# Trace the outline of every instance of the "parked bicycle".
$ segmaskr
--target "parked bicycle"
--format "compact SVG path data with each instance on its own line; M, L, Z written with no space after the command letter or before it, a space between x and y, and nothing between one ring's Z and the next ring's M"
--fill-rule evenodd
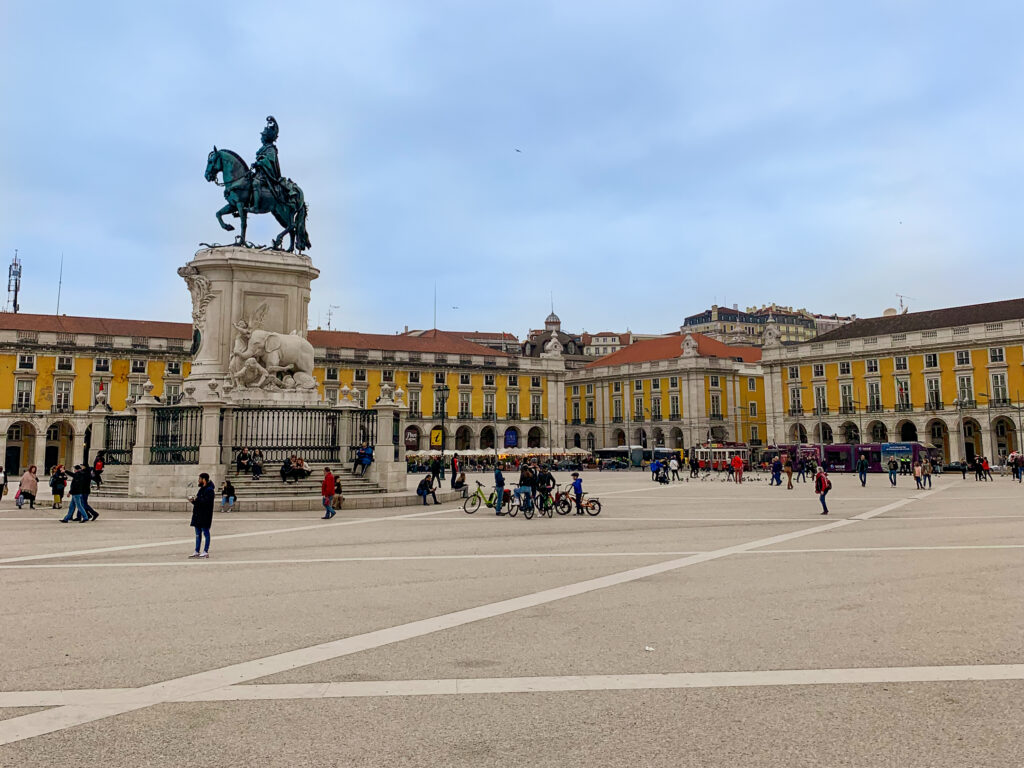
M588 498L587 494L584 492L581 506L586 513L591 516L596 516L600 514L602 507L600 500L595 497Z
M485 493L483 484L479 481L475 481L477 486L476 491L465 499L462 507L467 514L474 514L482 505L489 509L495 509L497 501L497 489L492 490L489 495ZM502 510L511 517L515 517L519 510L519 506L514 497L509 491L504 491L505 498L502 503Z

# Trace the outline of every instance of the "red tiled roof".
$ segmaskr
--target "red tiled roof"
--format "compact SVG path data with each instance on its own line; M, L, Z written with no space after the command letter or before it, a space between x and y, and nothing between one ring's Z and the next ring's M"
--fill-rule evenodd
M816 343L898 333L1008 321L1024 319L1024 299L1012 299L1002 301L879 317L858 319L839 328L818 336L810 341Z
M192 325L188 323L85 317L61 315L50 315L15 313L0 313L0 330L27 330L32 331L120 336L131 336L182 339L192 339Z
M518 342L518 338L513 334L506 332L454 331L446 331L448 333L465 338L479 338L508 341L513 342ZM416 329L405 332L400 335L411 336L421 336L431 331L421 330Z
M338 331L310 330L307 337L315 347L395 351L420 352L498 357L509 355L498 350L468 341L456 333L436 330L425 331L419 336L378 334Z
M683 334L677 332L666 336L636 342L589 364L585 368L610 367L620 365L678 358L682 356L682 346ZM698 354L703 357L712 357L730 359L740 358L744 362L758 362L761 358L761 349L756 347L731 346L699 333L691 333L698 345Z

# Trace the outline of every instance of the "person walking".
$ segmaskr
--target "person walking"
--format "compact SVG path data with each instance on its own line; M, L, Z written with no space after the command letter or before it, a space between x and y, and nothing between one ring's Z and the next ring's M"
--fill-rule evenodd
M457 478L460 472L461 464L458 453L454 453L451 462L451 477L450 482L452 490L458 490L456 487Z
M784 462L784 469L787 479L787 489L793 489L793 466L791 458L787 455Z
M0 500L8 494L8 479L6 471L4 467L0 465Z
M697 478L699 474L699 462L696 455L691 455L689 462L690 472L690 478Z
M75 465L70 484L70 501L66 516L59 522L64 523L71 522L78 511L78 522L82 523L90 521L91 517L87 509L84 498L90 488L91 478L91 472L88 466Z
M102 475L105 463L104 462L105 457L103 451L98 452L92 467L92 479L98 490L102 485Z
M912 469L913 475L915 480L917 489L923 489L923 481L922 483L923 473L922 466L920 461L914 461Z
M92 488L91 483L91 478L92 472L88 466L83 464L80 467L84 477L81 504L88 516L90 520L95 521L99 516L98 512L89 504L89 497Z
M769 485L776 485L781 487L782 483L781 479L782 467L782 459L777 455L772 461L771 470L772 476Z
M897 474L899 470L899 463L895 457L890 457L887 465L889 474L890 485L893 487L897 487Z
M984 476L987 481L994 481L992 474L990 462L987 458L983 456L981 460L981 465Z
M495 508L497 516L502 516L506 514L501 511L504 499L505 485L505 479L500 464L496 464L494 470L495 498Z
M859 459L858 459L856 467L862 487L866 487L866 483L869 464L865 454L861 454Z
M324 469L324 476L321 487L322 501L325 511L325 513L322 519L329 520L336 514L336 510L333 508L332 503L336 488L335 479L330 468L325 466Z
M669 465L671 476L672 481L678 481L680 478L679 474L680 466L678 459L675 455L669 460Z
M968 469L968 465L966 459L961 459L960 463L960 467L962 472L962 479L966 481L966 477Z
M62 499L64 495L67 482L67 476L63 466L59 464L53 468L49 482L52 495L51 509L61 509Z
M797 478L797 482L806 482L806 477L807 463L805 457L800 456L797 460L796 464Z
M21 508L25 500L28 500L30 509L34 509L38 486L37 469L36 465L31 465L20 478L19 485L19 489L20 493L17 504L18 508Z
M814 492L818 495L823 511L819 514L826 515L829 513L826 502L827 493L831 490L832 484L824 470L824 468L819 466L815 475Z
M926 486L930 489L932 486L932 481L933 467L929 459L925 458L921 464L922 480L922 487Z
M225 478L220 491L221 495L221 512L231 512L236 501L236 491L229 479Z
M199 474L198 483L198 490L195 496L190 498L193 505L193 510L190 525L196 530L196 543L195 552L188 558L208 558L215 496L215 491L208 474L204 472ZM205 545L200 552L201 543L205 536Z

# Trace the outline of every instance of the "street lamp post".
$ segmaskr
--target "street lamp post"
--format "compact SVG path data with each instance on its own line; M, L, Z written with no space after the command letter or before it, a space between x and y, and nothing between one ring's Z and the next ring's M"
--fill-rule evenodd
M441 443L440 468L439 479L444 480L444 454L446 439L445 423L447 406L447 401L450 389L447 385L443 385L437 390L441 397L441 430L442 428Z
M963 425L963 411L966 401L959 396L952 401L958 412L958 422L957 420L960 452L960 458L961 462L966 462L966 448Z

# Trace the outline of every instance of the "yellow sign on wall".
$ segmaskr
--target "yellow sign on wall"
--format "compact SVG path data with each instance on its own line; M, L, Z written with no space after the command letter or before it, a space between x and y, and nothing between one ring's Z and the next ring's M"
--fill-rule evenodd
M431 448L441 448L443 443L443 431L440 427L436 427L431 430L430 437L430 442Z

